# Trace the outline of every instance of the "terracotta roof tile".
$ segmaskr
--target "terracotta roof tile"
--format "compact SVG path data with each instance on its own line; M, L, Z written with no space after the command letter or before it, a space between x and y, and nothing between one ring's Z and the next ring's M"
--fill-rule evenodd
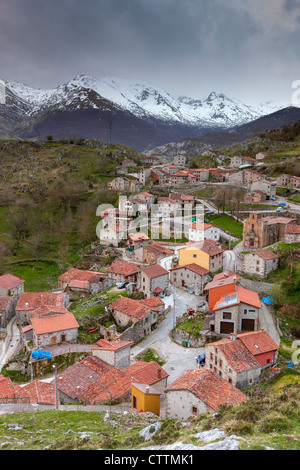
M2 287L9 290L24 282L25 281L21 278L19 278L10 274L5 274L1 276L0 277L0 287Z
M55 405L55 383L50 383L34 380L28 384L23 387L19 387L22 389L17 391L15 396L22 397L29 397L30 403L50 405Z
M169 274L169 272L161 266L159 265L154 265L142 269L141 272L151 279Z
M128 347L134 344L133 342L129 341L109 341L102 339L101 339L96 343L96 347L92 349L97 349L113 351L117 351L125 347Z
M181 270L182 269L186 269L190 271L200 275L201 276L203 276L209 273L209 270L198 265L194 263L192 263L190 264L181 266L174 268L171 269L171 271Z
M247 348L254 356L268 352L277 350L279 347L277 344L270 336L265 330L259 330L261 331L250 332L237 335L237 339L243 343Z
M209 407L215 411L223 404L236 405L242 402L249 400L243 393L213 372L207 369L201 370L189 370L167 388L167 392L174 390L186 390L192 393Z
M288 233L295 234L299 234L300 232L300 225L287 225L285 230L287 234Z
M21 294L16 307L16 312L20 311L33 310L44 305L59 307L64 307L66 299L66 293L37 292L29 293L26 292Z
M237 373L245 372L245 371L259 368L260 365L243 343L237 340L233 341L229 339L226 339L216 342L212 345L207 345L207 351L211 347L217 348L225 358L231 368Z
M133 318L134 320L138 321L144 317L149 311L149 307L145 305L138 300L131 299L129 298L121 297L116 301L111 304L109 306L111 310L115 310L121 312L129 317Z
M137 382L152 385L159 381L168 377L169 375L159 364L153 361L149 362L145 362L139 361L123 369L123 371L129 374L136 379Z
M269 260L279 258L279 256L274 253L270 250L261 250L263 251L258 251L253 254L255 254L265 260ZM299 227L300 229L300 226Z
M261 305L258 294L256 292L248 290L239 286L237 286L235 290L229 293L224 294L217 302L212 310L215 311L222 309L228 306L239 305L237 304L244 303L260 309Z
M126 277L130 275L138 273L144 265L118 260L117 259L107 271L109 273L120 274Z
M79 325L75 318L73 314L69 312L68 314L55 315L47 317L37 318L32 318L31 321L32 326L35 333L37 335L49 333L66 330L75 329L79 328Z

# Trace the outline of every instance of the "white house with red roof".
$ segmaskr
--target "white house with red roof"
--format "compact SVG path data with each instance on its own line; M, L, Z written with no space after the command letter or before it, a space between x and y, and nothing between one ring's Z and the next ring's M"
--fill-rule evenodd
M216 241L219 241L221 232L220 229L212 224L208 224L203 222L195 222L190 225L189 230L189 241L194 242L199 242L205 240L203 239L208 239Z
M107 363L120 369L124 369L130 365L130 355L131 347L134 343L131 341L108 341L104 339L100 339L92 349L92 354Z
M22 293L24 292L24 282L25 282L21 277L17 277L13 275L9 274L5 274L1 276L0 277L0 296L18 296Z
M243 271L247 274L257 276L261 278L265 278L273 271L277 270L279 266L279 256L272 252L271 250L267 249L248 253L243 255Z

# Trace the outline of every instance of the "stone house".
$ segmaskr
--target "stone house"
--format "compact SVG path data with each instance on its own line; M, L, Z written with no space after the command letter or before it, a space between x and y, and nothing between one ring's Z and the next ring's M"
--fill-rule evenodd
M227 339L208 344L206 344L206 364L209 368L239 389L247 388L254 385L259 381L262 370L275 365L277 360L279 347L264 329L259 331L245 333L238 335L232 335Z
M141 161L142 164L146 165L150 165L150 166L154 165L158 165L162 163L161 162L160 158L157 157L153 155L149 155L151 156L144 157Z
M4 296L0 296L0 328L6 328L11 319L15 316L15 307L17 303L17 299L16 297Z
M130 341L108 341L101 338L92 349L92 355L111 365L120 369L121 370L130 365L130 355L131 347L134 343Z
M244 202L251 203L259 203L263 202L267 200L267 196L264 192L259 190L254 190L256 191L250 191L246 193L244 198Z
M17 325L29 324L32 317L33 312L40 308L49 307L54 311L61 308L66 309L69 304L69 295L65 292L38 292L26 293L26 292L21 294L19 298L15 309L16 315Z
M271 199L276 198L276 191L277 185L275 181L270 181L263 179L262 180L256 181L252 183L250 187L252 191L259 190L266 194L267 196L267 200Z
M160 265L154 265L144 268L142 268L139 274L138 279L137 289L144 294L146 298L154 297L156 296L165 294L169 286L169 272Z
M293 225L291 224L286 226L284 236L284 243L289 244L300 243L300 225Z
M276 182L278 186L281 186L285 187L289 185L291 181L291 175L282 173L281 175L276 178Z
M244 174L243 181L245 185L250 185L256 182L258 182L264 179L264 175L255 171L249 169L245 169L243 172Z
M127 238L127 247L133 250L136 250L149 245L150 239L145 233L141 232L136 232L138 233L129 233L128 237Z
M88 294L96 294L111 287L112 283L108 279L108 275L104 273L100 273L95 271L87 271L72 268L58 278L58 288L64 290L68 289L75 292L82 292Z
M22 293L24 292L24 283L25 281L21 278L14 276L10 274L5 274L1 276L0 277L0 296L18 296Z
M160 244L156 243L153 243L143 247L142 252L142 257L141 261L146 264L157 264L161 261L160 260L167 256L173 255L174 251Z
M31 322L33 333L33 340L36 348L43 348L54 344L71 343L77 342L79 325L74 316L71 312L62 314L45 316L38 318L31 318Z
M174 164L180 166L185 166L189 163L190 157L186 156L188 155L180 154L176 154L174 157Z
M279 256L269 250L262 250L243 255L243 270L246 274L259 276L261 278L265 278L273 271L277 270L279 266Z
M117 260L107 269L108 278L112 280L116 285L123 282L127 282L136 284L137 280L138 274L145 265L125 261L121 260Z
M259 214L252 213L249 218L245 220L244 224L243 241L244 248L257 249L262 248L284 240L284 236L287 225L292 224L296 219L274 216L263 217Z
M207 369L199 369L197 370L189 370L171 384L166 390L166 417L185 421L200 414L207 413L213 413L217 412L220 406L225 404L234 406L250 399L243 394L243 393L221 377L212 371Z
M122 341L131 341L136 342L148 335L156 328L159 320L165 309L165 305L160 298L138 300L122 297L116 301L109 305L109 309L117 324L120 327L126 332L121 335Z
M182 288L186 288L190 289L197 294L202 295L204 287L210 279L209 272L207 269L203 268L196 264L190 264L188 265L174 268L170 270L170 282L177 287Z
M257 331L258 327L258 318L261 305L259 297L257 293L238 286L233 291L225 294L218 300L212 310L215 315L214 321L211 324L214 333L220 335L225 335L236 334L240 332Z
M235 156L231 158L231 166L234 168L240 168L241 166L248 165L257 165L258 162L254 159L250 157L242 156Z
M293 188L299 188L300 186L300 177L294 176L292 176L291 179L291 184Z

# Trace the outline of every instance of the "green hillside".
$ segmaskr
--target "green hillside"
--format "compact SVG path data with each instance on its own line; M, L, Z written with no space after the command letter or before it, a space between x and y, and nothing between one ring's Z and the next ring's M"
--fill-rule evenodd
M139 162L140 155L134 150L121 145L109 147L102 141L82 142L34 142L0 141L0 256L1 260L0 273L8 272L23 277L27 282L27 290L46 289L56 286L57 275L70 265L75 265L80 259L82 254L90 247L90 243L96 240L96 226L99 221L96 217L96 208L103 203L117 204L117 196L107 192L107 183L115 177L114 170L124 159L129 158Z

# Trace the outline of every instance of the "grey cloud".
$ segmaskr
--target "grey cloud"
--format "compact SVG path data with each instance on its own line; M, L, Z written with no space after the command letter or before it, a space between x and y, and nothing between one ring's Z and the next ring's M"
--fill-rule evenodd
M299 30L280 27L281 15L285 13L290 20L299 13L296 0L266 0L264 10L258 0L208 0L88 0L84 2L77 0L0 0L0 78L21 81L33 86L42 87L56 86L80 73L98 76L112 75L147 80L171 93L201 97L214 89L220 89L245 101L254 99L256 94L266 95L266 99L284 95L283 88L287 89L289 80L300 78L299 64L294 61L299 55ZM272 90L273 96L269 96L271 73L279 74L272 83L279 83ZM287 69L289 64L292 77L284 77L282 71ZM264 19L269 21L270 27L265 31L263 27ZM273 20L278 20L277 29L271 26ZM270 15L272 3L277 6Z

